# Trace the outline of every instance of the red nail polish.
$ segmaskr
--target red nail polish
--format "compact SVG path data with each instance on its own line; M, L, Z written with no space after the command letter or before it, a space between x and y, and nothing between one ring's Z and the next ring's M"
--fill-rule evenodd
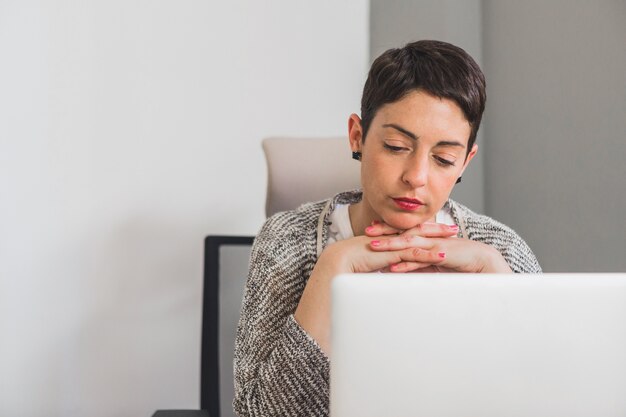
M373 225L376 225L380 223L378 220L374 220L370 223Z
M370 242L371 246L378 247L380 245L380 241L378 240L374 240Z
M456 225L449 225L450 228L454 230L458 230L460 228Z
M371 232L375 229L371 226L368 227L364 230L367 232Z
M443 252L439 252L438 255L440 258L445 258L446 254Z

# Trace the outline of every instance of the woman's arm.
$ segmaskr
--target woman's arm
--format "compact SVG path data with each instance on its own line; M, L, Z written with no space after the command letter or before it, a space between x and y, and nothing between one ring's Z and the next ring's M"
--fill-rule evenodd
M262 230L253 247L248 278L235 345L235 397L233 405L237 414L242 417L271 416L328 416L328 379L329 365L328 360L314 340L304 332L292 316L304 287L303 256L293 258L293 242L275 238L266 230Z

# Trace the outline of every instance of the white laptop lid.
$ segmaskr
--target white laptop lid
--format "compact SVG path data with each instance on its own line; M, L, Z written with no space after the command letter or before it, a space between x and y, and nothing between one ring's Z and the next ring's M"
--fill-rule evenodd
M517 416L521 417L626 416L626 274L471 275L465 274L355 274L336 277L332 287L331 417L404 416L426 417L447 416Z

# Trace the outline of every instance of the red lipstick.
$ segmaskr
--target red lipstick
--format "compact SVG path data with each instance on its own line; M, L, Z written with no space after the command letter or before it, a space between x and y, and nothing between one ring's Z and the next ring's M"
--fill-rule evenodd
M413 211L417 210L424 205L424 203L417 199L409 198L393 198L393 200L397 207L407 211Z

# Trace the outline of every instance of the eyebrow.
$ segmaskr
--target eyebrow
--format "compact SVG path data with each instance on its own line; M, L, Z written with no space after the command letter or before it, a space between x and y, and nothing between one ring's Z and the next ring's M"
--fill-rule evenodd
M396 124L391 123L389 124L385 124L381 127L386 128L392 128L396 130L413 140L417 141L420 138L413 133L407 130ZM440 141L434 146L449 146L465 148L465 145L457 141L443 140L445 141Z
M392 128L398 131L408 137L414 140L417 140L418 138L416 135L409 131L395 124L385 124L381 127L388 128Z

